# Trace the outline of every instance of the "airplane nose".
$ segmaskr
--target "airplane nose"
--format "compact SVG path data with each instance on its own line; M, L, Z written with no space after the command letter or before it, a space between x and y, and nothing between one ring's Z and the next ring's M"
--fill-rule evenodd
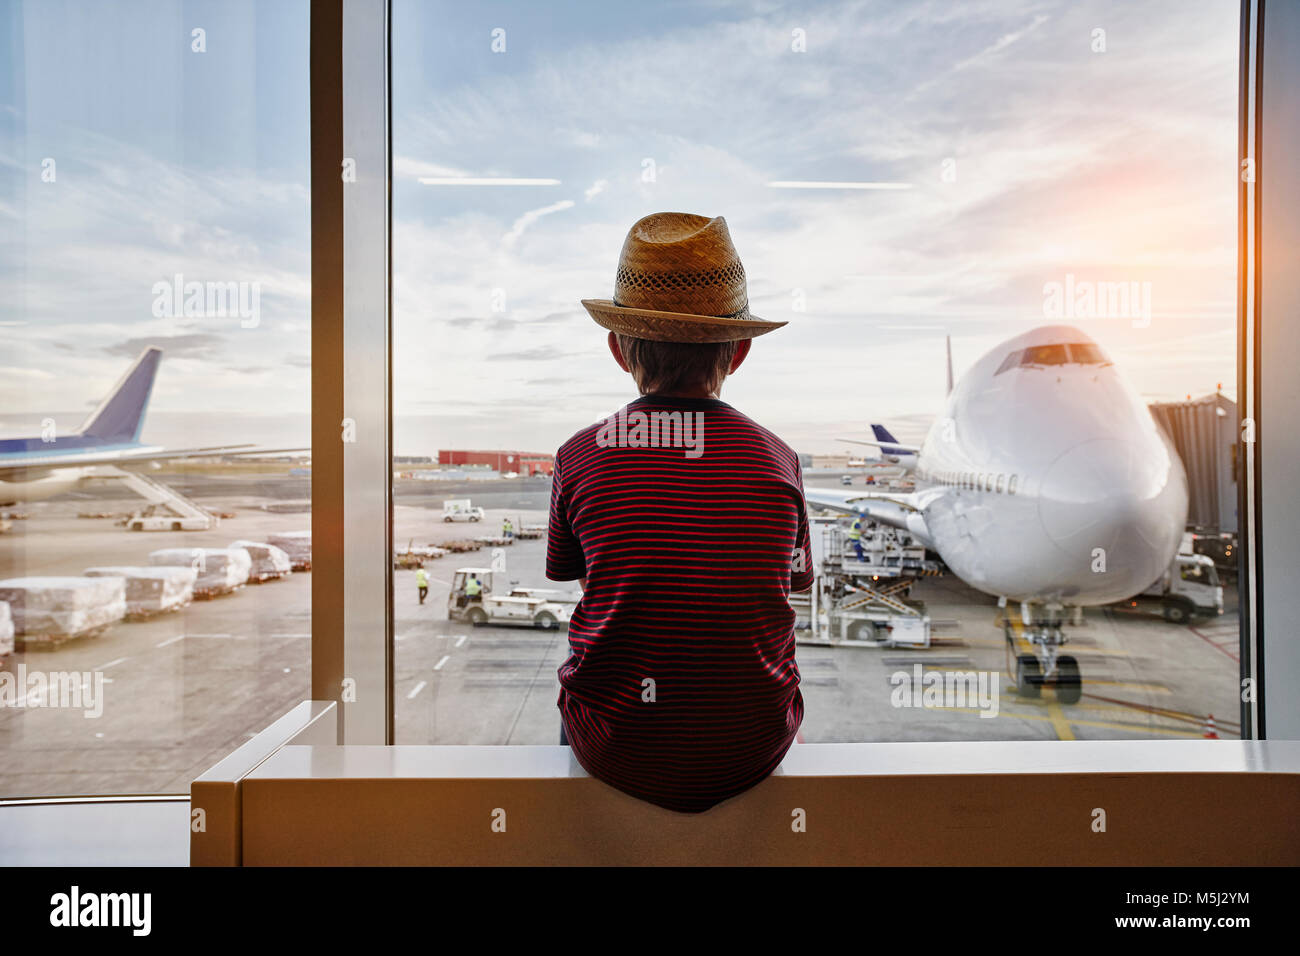
M1162 443L1160 454L1133 442L1116 439L1098 439L1079 444L1060 456L1049 469L1040 489L1039 516L1044 529L1053 542L1090 574L1082 578L1090 585L1085 589L1094 601L1120 600L1147 588L1167 568L1177 550L1185 524L1187 505L1186 479L1179 459Z

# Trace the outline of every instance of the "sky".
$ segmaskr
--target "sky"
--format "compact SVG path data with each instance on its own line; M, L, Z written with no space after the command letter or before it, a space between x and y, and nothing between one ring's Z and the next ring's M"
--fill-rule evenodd
M1150 315L1076 319L1152 401L1233 388L1235 348L1236 5L1216 2L927 2L453 3L393 0L393 299L395 452L429 455L440 447L512 447L546 452L636 395L578 300L611 296L618 251L633 221L664 209L724 216L748 274L751 311L790 324L760 339L722 396L803 451L835 451L872 421L888 422L902 441L919 440L944 397L944 336L950 336L957 375L1005 339L1042 323L1047 283L1131 281L1150 291ZM305 1L0 3L0 222L0 434L36 433L45 414L74 425L147 343L166 349L145 437L174 444L303 440L309 411L310 291L306 6ZM157 316L155 283L180 273L187 280L257 284L261 303L254 328L229 315ZM549 185L425 185L428 178L547 179ZM901 184L891 189L773 188L786 181ZM47 158L57 160L56 182L41 179Z

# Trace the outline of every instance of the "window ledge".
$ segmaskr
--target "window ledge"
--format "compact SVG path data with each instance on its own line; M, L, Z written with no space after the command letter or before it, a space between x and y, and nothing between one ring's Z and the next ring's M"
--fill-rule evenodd
M1291 822L1300 797L1300 741L1083 741L870 743L795 745L771 778L702 814L678 814L633 798L588 776L566 746L375 746L334 744L329 710L315 702L269 728L253 759L219 789L211 771L192 790L195 809L217 794L231 800L233 812L217 815L218 826L192 836L191 862L257 865L349 864L514 865L589 864L859 865L913 863L936 865L1282 865L1300 861L1300 833Z
M928 775L1204 773L1267 773L1300 774L1300 741L1172 740L1104 741L987 741L803 744L793 746L773 777L818 777ZM566 746L292 746L282 747L247 776L246 780L410 778L556 779L589 777Z

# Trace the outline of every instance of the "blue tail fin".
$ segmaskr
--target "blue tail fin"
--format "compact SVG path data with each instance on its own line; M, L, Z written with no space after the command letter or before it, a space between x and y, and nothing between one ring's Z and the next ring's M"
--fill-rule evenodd
M161 349L148 346L82 427L80 434L107 442L138 442L162 353Z
M877 440L883 442L897 443L898 440L890 433L886 427L880 424L872 424L871 427L874 435Z

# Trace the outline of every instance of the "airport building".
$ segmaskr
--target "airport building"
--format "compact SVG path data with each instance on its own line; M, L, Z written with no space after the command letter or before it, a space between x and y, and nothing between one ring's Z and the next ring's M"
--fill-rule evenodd
M443 449L438 451L438 463L443 466L452 465L488 467L502 474L514 472L524 476L543 475L550 476L554 469L554 455L541 453L512 450L479 450Z

